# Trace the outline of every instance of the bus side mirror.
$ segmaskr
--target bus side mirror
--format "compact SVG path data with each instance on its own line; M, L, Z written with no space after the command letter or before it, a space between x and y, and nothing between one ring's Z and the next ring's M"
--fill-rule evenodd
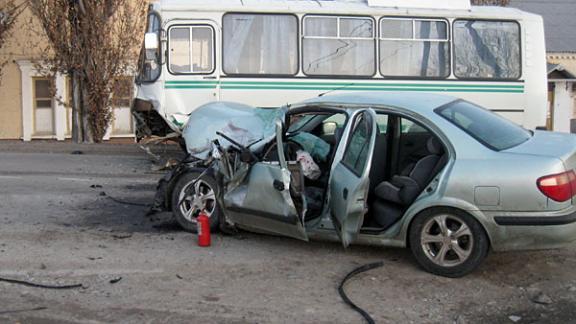
M144 45L146 52L146 60L150 60L151 61L156 60L157 56L157 52L159 48L159 44L158 35L157 33L146 33L145 36L144 41Z

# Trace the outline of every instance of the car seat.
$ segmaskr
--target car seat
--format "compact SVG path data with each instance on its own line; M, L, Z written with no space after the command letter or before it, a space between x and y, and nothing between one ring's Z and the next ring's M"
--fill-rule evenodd
M429 154L419 159L410 171L405 175L396 175L389 181L382 182L375 187L374 192L375 201L372 204L374 219L378 225L387 228L397 222L401 217L403 213L415 200L429 183L435 175L446 162L446 157L443 146L435 137L431 137L427 142L427 150Z

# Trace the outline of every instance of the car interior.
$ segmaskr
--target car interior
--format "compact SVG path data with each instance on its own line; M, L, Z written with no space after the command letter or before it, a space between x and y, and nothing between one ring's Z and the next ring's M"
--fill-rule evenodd
M368 211L365 217L361 232L370 233L378 233L386 230L396 223L437 174L441 171L448 161L446 150L433 133L412 120L392 114L377 113L378 132L376 138L371 169L369 174L370 182L368 198ZM310 221L320 216L328 187L331 166L346 123L346 115L341 112L325 112L318 112L297 114L289 116L284 144L284 151L292 176L292 184L291 193L297 206L301 208L301 200L305 197L307 205L305 220ZM311 134L319 142L327 143L329 147L328 153L325 159L319 159L315 154L311 154L321 173L315 180L306 177L296 154L305 148L294 138L303 133ZM278 156L274 142L263 154L263 161L278 161Z

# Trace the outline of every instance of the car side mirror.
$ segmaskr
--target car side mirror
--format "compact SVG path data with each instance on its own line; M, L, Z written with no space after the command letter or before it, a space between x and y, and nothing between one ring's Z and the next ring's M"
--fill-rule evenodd
M152 61L157 59L157 52L159 48L159 38L157 33L146 33L145 35L144 42L144 46L146 54L146 60Z

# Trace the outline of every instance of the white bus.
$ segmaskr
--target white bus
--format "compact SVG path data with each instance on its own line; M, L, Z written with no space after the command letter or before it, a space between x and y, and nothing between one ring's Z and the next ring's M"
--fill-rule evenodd
M480 104L530 129L546 125L547 101L546 66L543 22L542 17L511 8L470 6L469 0L328 0L163 0L150 5L147 31L139 65L139 74L136 80L137 95L132 108L139 131L137 136L178 134L193 109L212 101L235 101L259 107L276 107L328 93L356 91L389 91L446 93Z

